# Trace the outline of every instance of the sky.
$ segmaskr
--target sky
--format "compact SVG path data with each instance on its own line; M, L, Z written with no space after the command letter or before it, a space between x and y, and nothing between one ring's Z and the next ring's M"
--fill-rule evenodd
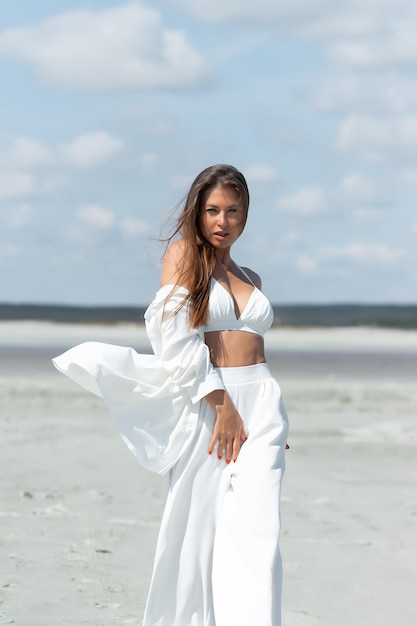
M233 260L261 274L264 290L274 303L417 303L417 5L414 0L298 0L162 0L124 3L105 0L16 0L1 7L0 26L0 301L18 303L141 305L149 303L158 287L162 245L158 240L174 222L173 214L198 172L213 163L231 163L245 174L252 196L247 228L233 249Z

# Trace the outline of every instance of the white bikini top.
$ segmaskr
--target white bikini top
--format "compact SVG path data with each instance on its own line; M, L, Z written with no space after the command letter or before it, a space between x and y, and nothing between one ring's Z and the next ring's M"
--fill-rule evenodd
M235 308L233 299L230 293L217 281L213 277L211 280L209 302L209 314L207 324L201 329L205 332L231 330L238 330L253 333L262 336L271 327L274 316L272 307L267 297L257 288L244 270L240 268L242 272L248 279L254 288L245 307L239 317L236 316Z

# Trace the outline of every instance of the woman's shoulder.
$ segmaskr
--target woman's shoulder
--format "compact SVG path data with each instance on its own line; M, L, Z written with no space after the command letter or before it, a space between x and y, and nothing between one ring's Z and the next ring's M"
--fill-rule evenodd
M262 289L262 281L260 276L254 271L249 268L241 266L242 271L247 274L249 278L258 289Z
M163 258L161 278L161 286L168 284L181 284L181 278L184 273L184 268L186 264L186 259L188 251L187 243L183 238L170 243L166 250Z
M171 242L168 246L164 255L164 262L168 258L169 260L173 260L182 261L187 251L187 243L185 239L179 239Z

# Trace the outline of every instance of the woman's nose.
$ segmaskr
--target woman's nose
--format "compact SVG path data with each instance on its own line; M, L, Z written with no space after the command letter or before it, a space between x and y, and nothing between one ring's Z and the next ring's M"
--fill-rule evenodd
M223 225L227 223L227 217L225 213L219 212L217 218L217 220L219 225Z

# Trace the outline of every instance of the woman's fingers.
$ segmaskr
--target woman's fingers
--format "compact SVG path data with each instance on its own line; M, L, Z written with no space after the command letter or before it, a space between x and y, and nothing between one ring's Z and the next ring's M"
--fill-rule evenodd
M230 440L230 438L227 442L226 451L226 463L229 464L230 462L234 457L234 450L236 438Z
M217 435L216 431L214 431L213 436L210 442L208 452L211 455L214 451L218 443L219 439L218 435Z
M236 462L238 455L240 451L241 445L241 438L239 437L240 438L235 438L233 442L233 453L232 451L233 457L233 461Z
M240 435L240 440L244 442L246 441L248 437L247 438L247 433L246 433L244 425L242 424Z
M209 446L208 453L211 454L217 449L217 455L220 460L222 458L225 451L226 445L226 440L224 436L215 429L211 440Z
M221 437L219 440L218 445L218 458L220 461L223 457L226 445L226 441Z
M240 452L242 442L246 441L247 437L244 432L236 436L228 436L226 437L215 433L212 438L209 445L208 452L211 456L216 449L218 459L221 460L224 456L227 464L232 461L236 462L238 456Z

